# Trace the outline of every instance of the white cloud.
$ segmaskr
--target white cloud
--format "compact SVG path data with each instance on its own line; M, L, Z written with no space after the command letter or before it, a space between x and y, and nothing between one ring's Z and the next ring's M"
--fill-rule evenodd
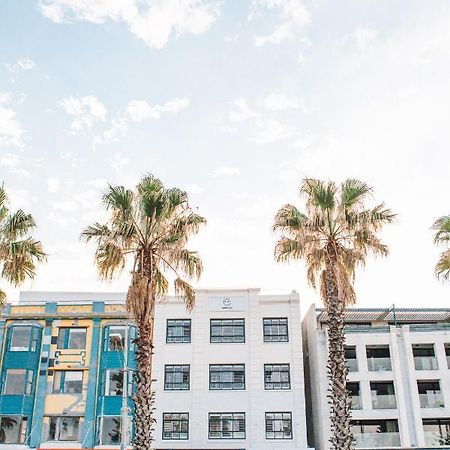
M22 166L22 162L20 157L16 154L8 153L0 156L0 166L5 167L12 173L23 176L28 176L29 172L24 168Z
M119 172L122 168L129 164L129 159L121 154L117 153L109 160L110 166L115 172Z
M38 5L40 10L46 17L55 22L60 23L78 21L85 21L97 24L101 24L108 21L123 22L133 34L145 42L148 46L158 49L164 48L172 34L178 37L186 35L200 35L208 30L219 14L218 9L220 2L216 0L205 1L201 0L39 0Z
M61 182L59 178L57 177L49 177L47 180L47 191L50 193L58 193L61 187Z
M95 96L75 97L70 96L63 99L60 103L66 113L74 118L69 128L74 132L84 131L92 128L95 123L100 122L104 122L106 119L107 111L105 106Z
M12 64L5 64L6 67L10 72L15 73L19 71L28 71L34 68L36 65L34 61L28 58L23 59L19 60L18 61Z
M376 37L376 33L374 30L367 28L361 27L357 27L354 33L354 37L356 42L357 47L362 50L364 49L374 41Z
M241 123L249 120L258 118L258 114L252 109L245 98L239 98L230 103L232 107L229 112L229 118L231 122Z
M9 146L24 147L24 140L25 132L21 124L16 117L16 112L12 109L3 105L9 104L10 98L10 93L0 93L0 146Z
M29 190L12 187L7 187L6 189L10 204L13 210L20 208L25 210L29 208L37 199L33 196L32 196Z
M225 166L221 166L213 171L211 174L215 178L227 176L235 176L240 175L240 169L236 167Z
M302 31L305 26L309 24L310 20L310 13L304 5L302 0L253 0L252 7L252 12L249 17L250 20L261 14L264 10L275 11L279 14L280 23L273 32L266 35L254 35L254 44L257 46L262 46L266 44L278 44Z
M274 119L268 119L257 123L258 131L257 135L253 139L256 143L263 144L273 143L279 141L284 141L294 136L298 133L297 129L294 127Z
M203 193L204 192L204 188L201 186L197 184L193 183L194 184L190 184L186 185L184 189L188 192L188 194L194 195Z
M302 99L298 97L289 97L284 94L271 94L264 99L264 106L266 110L271 111L281 111L289 109L304 109L304 103Z

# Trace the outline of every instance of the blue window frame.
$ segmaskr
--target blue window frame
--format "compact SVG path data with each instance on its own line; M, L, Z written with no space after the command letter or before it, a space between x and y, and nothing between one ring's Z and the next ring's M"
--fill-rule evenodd
M57 349L77 349L81 350L86 348L86 335L87 329L84 327L60 327L57 340Z
M123 352L125 347L125 341L126 329L127 325L118 323L120 324L110 324L104 328L104 338L103 347L105 352ZM136 351L135 345L136 335L136 327L128 325L128 349L131 353Z
M34 374L33 370L23 369L19 369L12 368L4 370L2 378L2 389L1 391L3 395L24 395L28 396L32 394L33 390Z
M36 352L41 329L40 327L29 325L14 325L9 327L8 334L8 350L11 352Z

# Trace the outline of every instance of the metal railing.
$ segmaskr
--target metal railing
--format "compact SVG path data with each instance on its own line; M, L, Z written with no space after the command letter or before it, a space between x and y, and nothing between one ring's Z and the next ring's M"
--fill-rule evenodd
M372 395L372 405L373 409L396 409L397 407L396 402L396 398L394 394L389 394L391 395Z
M400 447L401 444L399 432L378 432L373 433L352 433L355 440L355 446L359 448L394 447Z
M357 395L359 396L354 395L356 396L351 396L351 409L354 410L358 410L362 409L361 396Z
M443 396L441 392L428 392L430 393L419 394L419 396L421 408L441 408L445 407L444 400Z
M385 357L381 358L369 358L367 359L368 369L369 371L382 372L387 371L391 371L392 369L391 362L391 358L389 357Z
M416 356L414 357L415 369L418 370L438 370L438 362L436 357L434 356Z

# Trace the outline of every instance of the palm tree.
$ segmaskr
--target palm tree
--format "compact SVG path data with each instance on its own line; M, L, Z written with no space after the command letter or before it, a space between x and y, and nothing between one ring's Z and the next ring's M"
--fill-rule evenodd
M438 261L435 267L435 273L438 278L442 278L444 280L450 280L450 215L449 215L438 218L435 222L432 227L436 232L434 238L434 243L437 245L446 245L447 249L442 252Z
M351 430L350 398L346 388L348 369L345 363L345 353L344 316L345 308L355 303L356 299L354 288L355 269L359 266L364 266L368 254L387 256L388 249L377 236L384 224L391 223L396 216L382 204L368 208L366 202L372 191L368 185L358 180L348 179L339 186L332 182L326 182L316 179L304 179L300 189L300 196L306 199L305 213L300 212L294 205L287 204L280 209L276 215L273 229L281 234L274 251L276 261L305 260L308 282L314 288L319 287L321 297L328 315L328 356L327 369L329 380L329 393L331 413L331 449L346 450L353 448L353 438Z
M27 279L34 279L36 272L36 263L44 261L46 257L41 242L34 239L28 234L36 227L33 217L20 209L12 213L8 206L8 198L3 185L0 188L0 257L1 277L16 287L23 283ZM0 304L4 303L6 299L6 294L0 289Z
M169 287L168 274L174 277L175 293L185 301L188 311L193 308L195 300L195 290L184 278L199 278L202 271L202 262L197 252L188 250L186 246L189 237L197 233L206 220L189 206L187 193L177 188L166 189L162 182L149 173L141 179L134 192L123 187L110 185L103 197L103 202L110 215L108 223L104 224L95 223L84 230L81 237L86 241L94 240L97 244L95 259L99 274L102 279L111 279L124 269L127 259L132 259L131 281L126 298L126 307L136 323L138 332L136 356L137 360L136 383L136 393L133 398L135 407L134 420L135 429L134 446L136 450L152 449L153 415L152 364L155 303L166 295Z

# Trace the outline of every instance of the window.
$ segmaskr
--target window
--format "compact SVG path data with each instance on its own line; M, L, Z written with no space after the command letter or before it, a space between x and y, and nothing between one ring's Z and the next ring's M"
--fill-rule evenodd
M86 349L86 328L60 328L57 341L57 349Z
M345 346L344 350L346 363L349 372L357 372L358 370L358 364L356 352L356 347L354 346Z
M30 349L31 331L31 327L21 326L15 326L11 328L11 333L9 349L11 351L29 351Z
M100 437L99 441L100 445L119 445L121 440L121 416L102 416L100 424Z
M190 390L190 365L165 365L165 377L164 390Z
M123 369L107 369L105 372L104 396L122 396L123 392ZM133 377L129 371L127 376L128 386L128 396L132 396L133 382Z
M445 418L443 419L423 419L423 424L425 439L425 444L432 447L448 445L450 442L450 419Z
M391 380L387 382L371 382L370 386L372 397L372 405L373 409L397 409L394 384Z
M355 441L355 447L363 447L367 448L384 447L390 448L395 447L400 447L401 443L398 425L398 420L354 420L351 427L353 436Z
M290 379L290 364L264 364L264 372L265 390L283 390L291 388Z
M209 413L209 439L245 439L245 413Z
M447 363L447 368L450 368L450 344L445 344L445 351Z
M26 371L25 369L7 369L5 373L3 385L3 395L23 395L25 392Z
M266 439L292 439L292 416L291 412L266 412L265 417Z
M55 371L53 379L53 388L52 393L57 394L82 394L83 376L83 371Z
M209 365L209 390L245 390L245 364L230 364L228 365Z
M163 425L162 440L185 440L189 439L189 413L163 413Z
M107 346L106 351L123 351L125 347L125 342L126 326L122 325L112 325L107 327L107 336L108 334L107 342Z
M174 319L167 319L166 338L166 343L191 343L191 319L182 319L178 320Z
M416 370L438 370L438 362L435 353L433 344L426 345L424 344L413 344L412 348L415 366Z
M263 330L264 342L288 342L288 322L287 318L263 318Z
M360 388L360 386L359 382L347 382L346 386L350 396L351 402L351 408L352 410L356 410L361 409Z
M22 444L25 442L25 438L27 430L27 418L25 417L21 418L20 416L2 416L0 419L0 444Z
M444 400L441 392L439 380L434 380L430 381L417 381L419 397L421 408L435 408L444 407Z
M388 345L383 346L370 346L366 347L366 352L368 367L368 371L390 371L391 369L390 350Z
M211 319L210 324L210 343L245 343L245 319Z
M50 417L50 421L48 437L48 441L78 441L79 429L79 417Z

